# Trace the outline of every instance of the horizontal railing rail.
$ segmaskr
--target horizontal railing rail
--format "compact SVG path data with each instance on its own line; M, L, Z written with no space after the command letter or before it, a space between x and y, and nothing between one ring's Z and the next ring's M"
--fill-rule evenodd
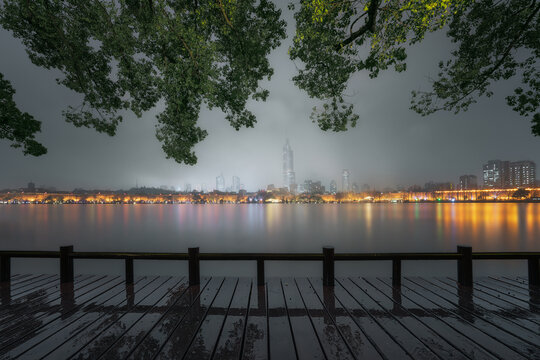
M114 259L125 260L125 274L127 284L133 284L133 277L134 260L183 260L189 262L189 285L198 285L200 281L200 261L257 261L257 285L264 285L265 281L264 268L264 261L323 261L323 283L328 286L334 286L334 261L392 261L392 282L394 286L401 286L401 261L418 260L457 260L458 283L464 286L472 286L472 260L528 260L528 276L530 285L540 286L540 252L472 252L472 248L468 246L458 246L456 253L334 253L333 247L324 247L322 253L199 253L199 248L189 248L187 253L122 252L73 252L73 246L62 246L59 251L0 251L0 282L9 282L11 275L11 258L60 258L60 277L62 283L73 282L73 259Z

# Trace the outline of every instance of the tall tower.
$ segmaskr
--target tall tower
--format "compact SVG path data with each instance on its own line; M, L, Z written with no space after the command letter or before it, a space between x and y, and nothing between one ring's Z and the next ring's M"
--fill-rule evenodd
M348 192L351 190L350 186L350 182L349 180L350 174L348 169L344 169L342 172L342 192Z
M296 184L294 168L293 156L293 152L290 146L288 138L283 148L282 158L283 162L282 167L283 182L283 186L290 190L291 189L291 185Z

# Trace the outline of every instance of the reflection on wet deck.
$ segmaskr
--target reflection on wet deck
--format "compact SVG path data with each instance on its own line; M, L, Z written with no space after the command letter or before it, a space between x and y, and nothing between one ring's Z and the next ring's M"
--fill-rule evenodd
M187 287L187 278L158 276L140 277L128 288L121 277L81 275L76 277L74 283L60 286L57 275L14 275L10 284L0 284L0 358L104 359L180 359L184 358L253 359L332 359L471 358L528 359L540 357L540 288L530 287L525 278L476 278L473 289L460 288L452 278L405 278L400 289L392 288L391 278L337 278L335 287L324 287L319 278L270 278L265 287L257 287L252 278L204 278L198 287Z

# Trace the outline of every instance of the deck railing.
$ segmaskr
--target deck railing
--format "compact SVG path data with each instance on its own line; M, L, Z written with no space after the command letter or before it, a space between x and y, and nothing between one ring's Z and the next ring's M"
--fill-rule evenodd
M395 287L401 286L401 262L413 260L456 260L458 283L463 286L472 286L473 282L472 260L527 260L529 285L540 286L540 252L481 252L473 253L471 246L457 246L457 253L334 253L334 247L323 247L322 253L200 253L198 247L189 248L187 253L158 253L136 252L75 252L72 246L61 246L59 251L0 251L0 282L9 282L11 277L11 258L60 258L60 283L73 283L74 275L73 259L125 259L125 280L128 285L134 283L134 260L181 260L188 261L189 282L190 286L200 284L200 261L257 261L257 285L265 285L265 261L323 261L323 285L328 286L334 286L334 261L392 261L392 282Z

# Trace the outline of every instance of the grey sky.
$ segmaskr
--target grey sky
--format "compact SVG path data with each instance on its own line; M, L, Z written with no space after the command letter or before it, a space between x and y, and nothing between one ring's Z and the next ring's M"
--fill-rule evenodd
M10 148L7 141L0 141L0 188L23 186L28 182L70 190L75 187L119 189L135 186L135 180L141 186L184 186L185 182L193 185L205 183L210 188L215 188L215 177L221 173L225 176L226 186L230 186L232 175L237 175L250 191L272 184L281 185L281 149L288 137L294 151L297 182L307 179L320 180L327 186L332 178L340 184L341 169L349 168L352 181L381 188L387 186L421 184L430 180L456 182L460 175L472 173L480 176L482 163L491 159L518 160L532 160L540 165L540 139L531 136L529 120L521 117L506 106L504 98L513 88L510 82L494 84L495 96L481 99L464 114L439 113L423 118L409 109L411 89L428 89L428 75L436 76L438 61L449 56L450 45L442 33L431 35L421 44L409 49L408 71L400 74L390 71L383 73L376 79L369 79L366 73L359 74L351 81L349 101L355 104L360 120L357 127L344 133L323 132L308 119L312 108L317 103L295 87L291 80L296 66L288 59L287 52L291 36L270 56L275 72L272 80L263 84L271 91L267 102L253 102L248 106L257 116L256 128L237 131L230 127L220 111L202 110L199 124L209 132L209 136L195 148L199 160L196 166L180 165L166 158L153 131L159 106L139 119L127 112L114 138L85 128L77 128L63 121L61 113L68 105L78 104L78 95L56 84L55 79L60 74L34 66L29 60L21 43L8 32L0 29L0 70L16 89L15 99L20 108L42 121L42 131L37 137L48 149L48 155L36 158L22 155L21 150ZM291 22L292 15L285 7L284 16ZM295 28L289 24L289 36Z

